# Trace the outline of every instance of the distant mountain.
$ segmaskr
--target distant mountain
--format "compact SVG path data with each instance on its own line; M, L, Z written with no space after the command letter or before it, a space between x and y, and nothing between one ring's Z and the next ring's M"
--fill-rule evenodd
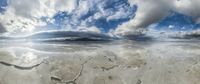
M34 33L30 35L19 37L2 36L0 36L0 39L3 40L10 40L25 41L42 41L40 42L46 41L44 42L56 41L60 42L65 41L109 41L115 39L105 34L100 33L86 32L82 32L66 31L43 31L45 32L40 32Z

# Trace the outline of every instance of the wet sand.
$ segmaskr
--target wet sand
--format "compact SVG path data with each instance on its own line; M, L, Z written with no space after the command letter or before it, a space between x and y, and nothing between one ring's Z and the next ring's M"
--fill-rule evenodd
M200 43L196 42L145 42L121 41L113 42L97 43L79 42L62 44L46 43L0 43L0 84L200 84Z

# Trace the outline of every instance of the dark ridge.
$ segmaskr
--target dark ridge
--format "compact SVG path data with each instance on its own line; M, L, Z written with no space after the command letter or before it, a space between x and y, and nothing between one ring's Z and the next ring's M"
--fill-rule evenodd
M12 39L14 38L4 36L0 36L0 40L7 40Z
M81 44L82 44L86 45L95 43L96 44L101 43L99 44L111 42L115 40L111 40L103 39L105 40L101 39L97 39L83 38L78 38L76 39L69 39L55 40L57 39L53 40L36 40L33 42L44 43L51 43L56 44L54 43L63 44L67 44L65 43L70 44L78 44L76 43Z
M112 41L108 39L99 39L85 38L77 38L75 39L63 39L55 40L57 39L45 40L39 40L37 41L48 42L61 42L74 41Z
M200 34L196 33L191 33L189 34L188 32L188 34L177 36L172 36L169 38L178 39L194 39L199 40L200 38Z
M192 34L188 35L185 35L185 38L193 38L200 39L200 34Z
M153 41L153 38L149 36L147 36L144 34L140 35L128 35L124 36L125 39L137 41Z
M83 32L79 32L67 31L53 31L51 32L42 32L33 34L26 37L24 38L27 39L47 39L50 38L48 39L54 38L58 38L67 37L74 38L72 37L76 38L74 37L83 38L100 38L104 39L108 39L112 38L107 35L94 33Z
M68 42L75 41L111 41L115 39L115 38L109 36L109 35L98 33L82 32L65 31L64 31L49 31L45 32L40 32L36 33L23 37L14 37L4 36L0 36L0 40L4 40L21 41L19 42L24 41L42 42L66 42L70 41Z

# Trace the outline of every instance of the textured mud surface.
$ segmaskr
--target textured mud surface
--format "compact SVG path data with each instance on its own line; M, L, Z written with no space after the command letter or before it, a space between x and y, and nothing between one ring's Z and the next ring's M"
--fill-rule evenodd
M0 43L0 84L200 84L200 48L199 43L183 42L143 42L123 41L121 42L95 43L86 43L79 42L71 44L67 44L29 43L16 44Z

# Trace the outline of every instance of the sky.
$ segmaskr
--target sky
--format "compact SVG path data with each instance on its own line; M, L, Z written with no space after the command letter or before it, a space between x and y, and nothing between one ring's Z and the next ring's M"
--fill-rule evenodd
M0 33L4 32L15 33L30 33L40 31L56 30L77 31L91 32L102 33L111 33L117 35L122 35L137 34L138 30L149 29L147 28L152 27L157 30L185 31L198 30L199 26L200 18L200 7L198 4L200 1L198 0L139 0L0 0Z

